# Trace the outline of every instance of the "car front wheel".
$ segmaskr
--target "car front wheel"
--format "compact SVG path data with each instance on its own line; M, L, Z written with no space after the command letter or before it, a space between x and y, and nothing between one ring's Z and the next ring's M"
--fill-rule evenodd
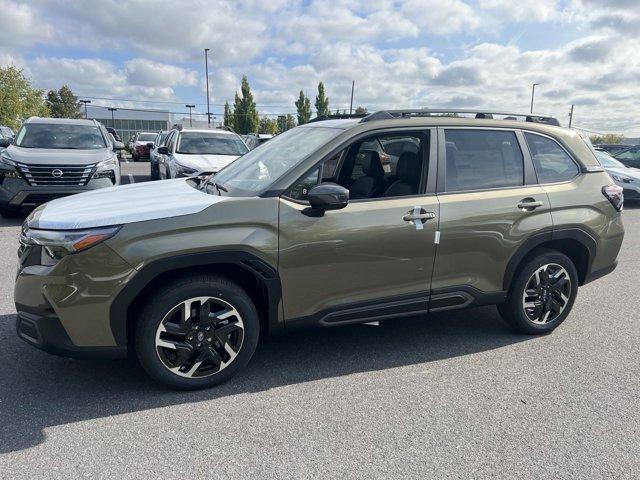
M563 322L569 314L573 306L577 294L578 284L578 277L576 268L570 258L560 252L548 250L541 250L521 268L512 283L506 303L498 306L498 310L503 318L518 331L529 334L541 334L551 332Z
M227 380L248 363L256 348L259 336L259 322L256 310L250 298L240 287L224 278L210 275L197 275L183 278L159 290L148 299L136 326L135 346L141 365L152 378L169 387L181 389L197 389L209 387Z

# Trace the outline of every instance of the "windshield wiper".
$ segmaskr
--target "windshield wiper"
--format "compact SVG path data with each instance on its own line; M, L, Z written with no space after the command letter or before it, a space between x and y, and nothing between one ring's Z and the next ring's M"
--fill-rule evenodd
M214 182L213 184L216 189L217 190L219 195L221 196L221 193L219 192L223 191L227 193L228 193L228 189L223 186L218 184Z

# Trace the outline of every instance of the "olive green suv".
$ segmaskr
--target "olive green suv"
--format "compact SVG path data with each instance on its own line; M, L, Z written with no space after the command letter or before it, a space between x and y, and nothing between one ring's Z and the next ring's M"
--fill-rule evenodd
M466 119L462 112L416 111L380 111L363 118L312 122L285 132L235 161L215 175L113 187L55 200L36 209L25 221L20 240L20 263L15 286L18 336L31 344L52 353L70 356L122 356L134 351L150 377L176 388L205 388L229 378L249 362L262 335L311 326L327 327L493 304L508 323L525 334L549 333L566 319L575 301L578 287L612 271L623 240L622 193L598 162L589 141L576 132L555 126L553 117L490 118L487 112Z

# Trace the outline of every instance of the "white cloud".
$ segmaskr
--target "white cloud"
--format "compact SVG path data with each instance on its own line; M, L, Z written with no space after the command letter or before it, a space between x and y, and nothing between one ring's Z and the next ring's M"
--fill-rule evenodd
M190 70L167 64L155 62L147 59L137 58L132 60L125 62L124 67L128 80L131 84L143 86L157 87L183 85L197 85L197 72Z
M558 2L554 0L480 0L479 4L481 8L489 11L495 15L499 15L504 20L520 22L532 21L539 22L545 22L553 19L559 14L558 9Z
M9 47L23 48L39 42L50 40L53 34L53 28L42 20L38 12L28 5L23 3L19 3L9 0L0 0L0 44L4 50Z

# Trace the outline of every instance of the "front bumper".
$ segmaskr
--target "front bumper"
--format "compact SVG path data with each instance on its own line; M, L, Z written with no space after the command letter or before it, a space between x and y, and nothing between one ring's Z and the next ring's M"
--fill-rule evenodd
M123 358L127 356L127 348L115 346L101 347L79 347L72 342L57 316L45 316L19 311L16 320L16 330L19 338L31 345L48 353L65 357L80 358Z
M86 186L32 186L25 180L21 178L5 178L0 185L0 203L7 206L17 208L23 207L28 208L32 208L57 198L102 188L110 187L114 186L114 181L107 177L90 179ZM119 172L114 171L115 185L119 185Z
M99 356L108 357L121 356L126 353L126 332L114 331L111 320L111 302L134 274L136 270L105 244L99 244L87 250L66 256L54 268L33 263L39 258L38 252L24 252L15 282L14 299L18 316L17 325L18 335L29 344L51 353L67 356ZM115 338L124 338L124 342L118 342Z

